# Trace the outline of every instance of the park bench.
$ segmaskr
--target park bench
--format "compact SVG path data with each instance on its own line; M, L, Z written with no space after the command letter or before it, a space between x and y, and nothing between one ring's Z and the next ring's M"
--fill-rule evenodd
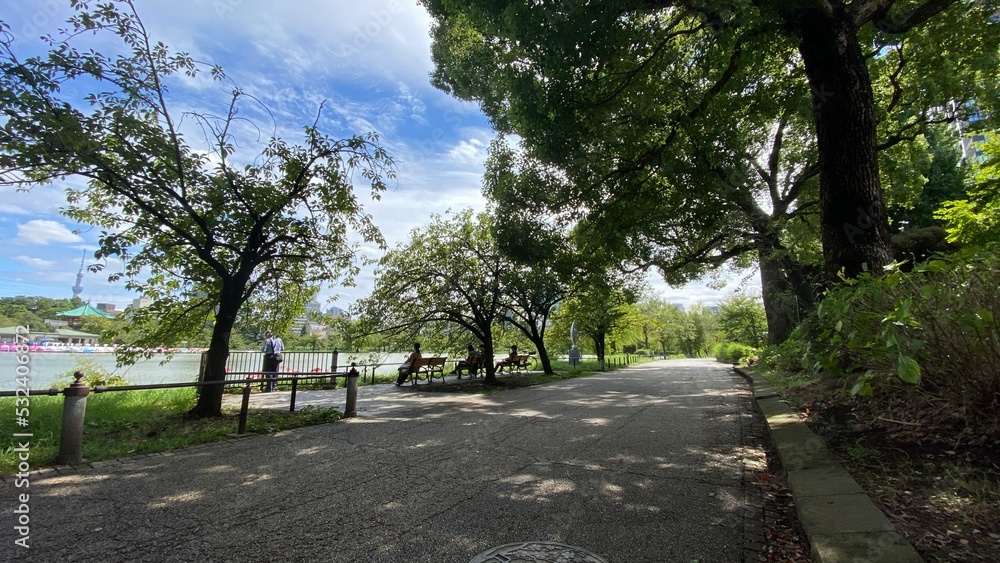
M501 361L497 373L501 373L505 367L509 374L515 370L520 371L528 371L534 365L534 359L531 354L526 354L522 355L516 355L512 361L510 361L506 358Z
M485 368L485 358L481 355L476 355L471 362L467 362L464 360L461 361L461 367L456 366L454 373L461 379L461 372L464 370L468 372L470 378L474 378L478 376L479 371Z
M435 377L440 377L443 383L444 379L444 367L447 357L424 357L414 361L412 365L408 378L415 386L419 380L427 380L430 384Z

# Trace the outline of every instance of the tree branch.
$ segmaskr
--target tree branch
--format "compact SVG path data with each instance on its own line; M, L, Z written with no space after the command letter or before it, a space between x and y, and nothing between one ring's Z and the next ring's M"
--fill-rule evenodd
M905 13L892 16L887 15L896 0L870 0L859 5L859 9L855 13L855 24L858 28L870 21L874 21L877 28L884 33L899 34L906 33L911 29L924 23L953 5L957 0L928 0ZM881 9L864 9L870 4L874 4ZM885 3L889 5L882 8Z

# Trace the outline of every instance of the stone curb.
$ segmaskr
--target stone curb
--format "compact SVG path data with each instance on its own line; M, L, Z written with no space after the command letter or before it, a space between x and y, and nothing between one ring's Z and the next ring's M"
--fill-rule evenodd
M897 532L887 518L843 467L836 460L820 439L779 397L764 378L751 369L734 367L735 372L751 382L755 402L763 413L772 442L787 476L799 521L810 543L812 560L817 563L866 562L917 563L924 561L910 543Z

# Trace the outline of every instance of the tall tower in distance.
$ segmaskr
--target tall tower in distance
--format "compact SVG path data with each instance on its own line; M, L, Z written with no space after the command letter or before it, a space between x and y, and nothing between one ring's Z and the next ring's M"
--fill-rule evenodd
M86 255L86 249L84 249L78 274L77 273L76 284L72 288L74 298L80 298L81 294L82 294L84 289L82 283L84 275L84 263Z

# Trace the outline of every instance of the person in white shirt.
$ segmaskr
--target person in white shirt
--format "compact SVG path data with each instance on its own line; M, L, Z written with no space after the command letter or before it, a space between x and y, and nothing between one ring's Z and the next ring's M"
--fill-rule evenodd
M262 351L264 355L263 368L263 372L267 380L265 392L271 392L276 388L277 382L277 375L279 364L283 361L282 354L284 348L283 343L280 337L274 336L270 330L266 330L264 335L265 339L262 345Z

